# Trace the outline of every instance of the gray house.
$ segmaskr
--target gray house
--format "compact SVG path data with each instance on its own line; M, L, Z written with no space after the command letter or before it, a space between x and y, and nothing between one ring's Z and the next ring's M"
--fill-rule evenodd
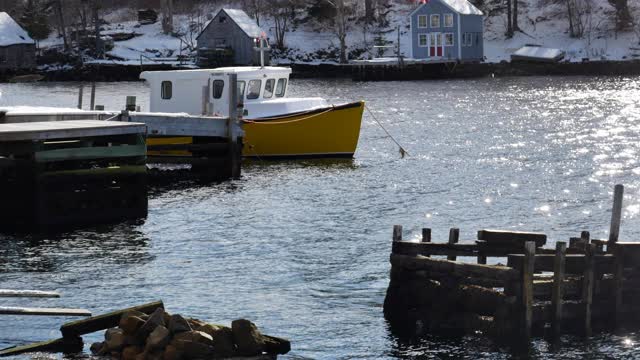
M424 59L436 61L441 60L464 62L482 61L484 56L483 45L483 13L473 5L466 0L423 0L421 5L410 14L412 38L412 59Z
M260 28L254 20L247 15L244 11L236 9L222 9L217 14L207 25L197 38L197 42L199 61L200 65L218 66L229 65L260 65L260 53L255 50L256 44L256 39L266 38L265 32ZM265 54L265 64L269 64L269 59L268 54Z
M35 42L21 26L15 22L15 20L5 12L0 12L0 71L11 70L30 69L36 67L36 46Z

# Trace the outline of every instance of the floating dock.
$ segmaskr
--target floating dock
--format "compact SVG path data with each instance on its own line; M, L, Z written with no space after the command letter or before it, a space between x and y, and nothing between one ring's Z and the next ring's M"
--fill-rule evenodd
M451 229L448 241L444 243L431 242L431 229L423 229L421 243L402 241L402 226L394 226L391 262L391 277L384 305L384 312L393 329L400 334L411 336L429 333L458 335L484 333L500 342L521 343L537 335L558 336L564 332L590 336L595 331L607 331L627 327L637 327L637 321L640 317L640 307L635 300L640 279L640 243L618 243L622 189L617 186L610 238L606 240L591 240L589 232L583 232L580 237L570 239L569 245L565 242L557 242L554 249L543 248L547 240L545 234L503 231L480 230L475 241L459 242L459 229ZM487 265L487 258L501 258L493 265Z

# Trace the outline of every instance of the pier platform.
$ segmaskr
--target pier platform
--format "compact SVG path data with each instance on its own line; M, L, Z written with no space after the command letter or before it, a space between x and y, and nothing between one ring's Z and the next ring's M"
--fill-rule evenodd
M0 204L0 228L21 228L63 226L106 222L124 219L147 217L147 185L145 136L147 127L143 124L93 120L38 122L0 124L0 196L3 200Z

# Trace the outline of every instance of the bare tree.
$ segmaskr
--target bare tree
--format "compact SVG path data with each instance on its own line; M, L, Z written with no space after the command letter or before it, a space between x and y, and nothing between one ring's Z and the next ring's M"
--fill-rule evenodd
M514 32L512 22L512 0L506 0L507 12L507 29L506 34L507 38L509 38L513 37Z
M513 19L512 28L514 32L517 31L521 31L521 29L519 27L518 17L519 13L518 6L519 0L513 0L513 7L514 5L513 12Z
M365 23L367 24L371 24L374 20L375 9L375 5L374 0L365 0Z
M162 14L162 25L163 33L167 34L171 34L174 32L173 23L173 16L174 12L173 7L173 0L161 0Z
M282 50L285 46L285 37L289 29L291 23L295 17L296 8L303 0L272 0L269 4L268 11L269 15L273 18L276 41L276 47Z
M260 20L262 15L265 11L266 4L265 0L244 0L244 7L247 12L255 19L258 26L260 26ZM272 1L267 1L270 2Z
M55 15L58 21L57 28L58 26L58 31L63 40L64 51L66 52L70 50L69 42L66 29L65 14L62 0L56 0L53 7Z
M340 46L340 63L347 63L347 49L346 40L348 32L350 29L349 17L355 12L355 6L346 2L349 0L324 0L331 5L335 12L335 14L331 20L335 34L338 38Z
M609 4L610 4L615 8L616 12L616 30L625 30L631 28L633 24L633 19L630 12L628 4L628 0L608 0Z

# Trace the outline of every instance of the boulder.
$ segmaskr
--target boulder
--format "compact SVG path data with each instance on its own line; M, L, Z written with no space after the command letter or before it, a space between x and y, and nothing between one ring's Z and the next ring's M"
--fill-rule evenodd
M175 346L178 350L182 350L181 346L180 341L185 341L201 343L206 345L213 346L213 340L211 336L203 332L199 331L191 331L187 332L177 333L172 339L171 344Z
M284 354L288 353L291 349L291 345L289 340L266 335L263 335L264 347L264 351L269 354Z
M146 341L146 351L160 350L164 349L169 343L171 339L171 335L169 331L165 326L159 325L154 329L148 337Z
M168 345L165 349L163 355L163 360L178 360L182 358L182 354L176 347L172 345Z
M193 330L191 326L187 320L183 317L179 315L176 314L171 316L169 321L168 324L168 328L171 333L171 334L175 334L183 332L191 331Z
M198 328L207 324L207 323L198 319L192 318L187 318L187 320L193 330L194 329Z
M145 320L140 317L134 315L125 317L125 316L121 319L119 327L123 330L125 334L130 335L135 335L141 327L145 324Z
M205 333L211 336L214 349L215 349L215 355L218 357L233 357L236 353L236 349L232 330L229 327L217 325L208 324L197 329L197 330Z
M122 360L136 360L138 355L144 352L143 348L142 348L138 346L128 346L123 349L122 354Z
M106 331L105 335L105 339L106 339L104 348L102 352L109 352L120 351L124 347L125 343L125 336L123 330L118 328L113 328Z
M191 341L187 340L180 340L176 343L178 343L177 349L183 354L183 358L188 359L210 359L214 357L215 349L210 345L198 342Z
M90 346L90 350L93 355L99 355L104 347L105 346L104 342L96 342L98 343L94 343Z
M262 337L255 324L248 320L242 319L232 321L232 332L235 344L237 345L238 354L242 356L252 356L261 354L264 349L264 342Z
M164 311L162 308L158 308L154 313L150 315L143 325L140 327L136 333L137 336L141 338L147 338L152 331L158 326L165 326L164 319Z

